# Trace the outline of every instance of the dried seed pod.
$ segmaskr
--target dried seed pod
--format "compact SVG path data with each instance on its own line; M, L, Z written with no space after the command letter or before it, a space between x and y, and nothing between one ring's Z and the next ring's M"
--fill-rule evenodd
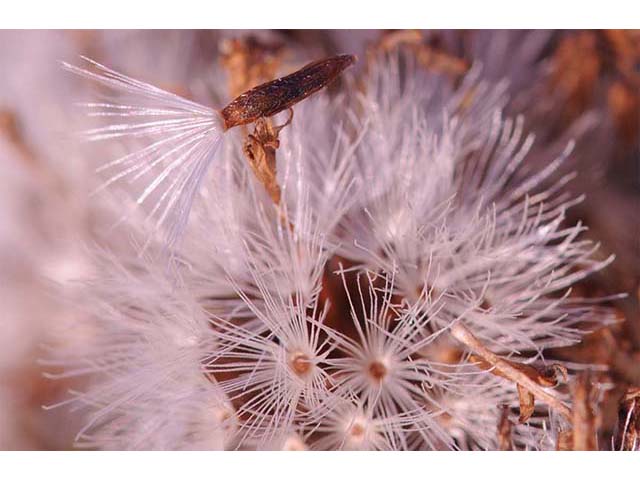
M240 95L225 107L221 112L224 122L225 129L254 122L260 118L272 116L292 106L333 82L344 70L356 61L356 57L352 55L339 55L311 63L289 75L260 85Z

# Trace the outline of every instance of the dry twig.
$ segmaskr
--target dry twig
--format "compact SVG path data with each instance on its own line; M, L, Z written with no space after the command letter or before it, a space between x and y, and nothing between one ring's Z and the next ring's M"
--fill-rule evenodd
M492 373L512 381L517 384L520 402L520 422L524 423L528 420L533 412L533 397L537 398L545 402L569 420L572 418L571 410L558 398L544 388L557 385L556 373L563 370L558 366L553 367L554 372L552 377L549 373L543 373L530 366L503 359L490 350L459 321L451 327L451 335L470 349L492 368Z

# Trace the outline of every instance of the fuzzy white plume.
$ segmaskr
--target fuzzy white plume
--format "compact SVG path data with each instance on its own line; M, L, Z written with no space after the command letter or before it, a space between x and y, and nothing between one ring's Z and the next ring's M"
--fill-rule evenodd
M148 216L154 220L154 229L164 238L169 249L173 248L187 225L192 205L210 165L214 159L222 139L223 125L220 115L217 111L114 71L96 62L85 58L95 72L64 63L67 70L96 82L107 89L107 101L83 104L88 110L88 115L107 122L107 124L84 132L89 141L117 140L121 142L128 141L128 153L111 160L105 160L97 170L108 178L98 190L119 182L127 182L138 206L143 206Z

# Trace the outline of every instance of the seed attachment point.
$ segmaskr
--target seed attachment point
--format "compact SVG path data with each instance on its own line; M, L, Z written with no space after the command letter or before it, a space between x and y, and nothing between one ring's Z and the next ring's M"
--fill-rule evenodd
M302 377L308 375L312 368L313 364L311 360L307 355L300 352L297 352L290 356L290 366L293 371L297 376Z

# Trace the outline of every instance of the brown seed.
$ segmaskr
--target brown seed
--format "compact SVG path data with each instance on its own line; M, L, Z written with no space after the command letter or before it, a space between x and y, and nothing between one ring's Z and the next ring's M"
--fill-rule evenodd
M312 363L307 355L300 353L296 353L291 356L290 363L291 367L295 374L299 376L303 376L309 373L312 367Z
M363 437L365 432L365 428L362 424L358 422L354 422L351 427L349 432L350 434L354 439L359 440Z
M273 116L299 102L333 82L344 70L356 61L356 57L352 55L339 55L311 63L289 75L260 85L240 95L225 107L221 112L226 129L254 122L260 118Z
M369 373L376 381L381 382L387 373L387 368L381 361L377 361L377 360L370 363L368 369Z

